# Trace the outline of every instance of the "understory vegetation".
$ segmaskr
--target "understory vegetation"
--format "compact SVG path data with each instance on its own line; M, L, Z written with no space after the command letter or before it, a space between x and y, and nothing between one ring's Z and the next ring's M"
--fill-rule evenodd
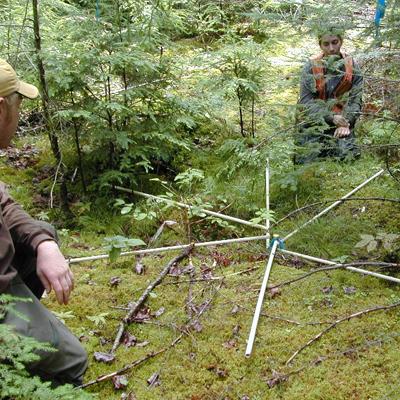
M40 345L13 336L0 325L1 394L16 399L70 398L211 400L216 399L398 399L398 365L400 284L357 272L355 267L400 279L400 195L400 69L399 1L386 1L385 17L374 25L375 1L150 0L62 1L17 1L0 3L0 54L16 68L19 75L41 87L41 100L24 102L18 134L12 146L0 153L0 176L15 197L33 217L56 225L63 252L69 260L77 282L69 306L58 306L52 294L42 301L78 336L89 354L90 363L82 390L64 387L54 390L47 384L29 377L23 366ZM351 161L325 160L301 166L293 166L300 73L306 59L319 51L316 35L326 23L346 29L344 47L358 60L364 75L363 111L355 129L362 158ZM274 261L251 357L245 358L245 349L269 252L264 240L194 248L161 277L160 273L183 249L138 256L121 252L264 235L266 217L271 221L271 232L283 238L298 229L278 251ZM381 170L385 172L313 223L301 227L321 211ZM121 340L115 343L119 326L145 292L148 297L127 322ZM280 251L284 249L339 263L332 268ZM266 209L265 168L269 162L271 211ZM208 214L209 210L252 222L253 227ZM1 299L0 313L12 306L12 299ZM160 196L165 200L144 197L138 192ZM178 206L173 201L192 205L189 209ZM160 282L150 290L145 289L159 278ZM89 259L96 255L105 255L101 260Z

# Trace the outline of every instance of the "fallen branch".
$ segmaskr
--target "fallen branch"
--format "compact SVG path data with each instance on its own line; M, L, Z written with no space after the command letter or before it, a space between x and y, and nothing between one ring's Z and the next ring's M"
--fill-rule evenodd
M343 196L337 201L333 203L329 206L310 219L288 234L283 238L283 241L286 241L305 227L311 224L334 208L343 203L343 199L344 200L350 197L355 193L360 190L373 180L380 176L385 172L384 169L380 169L380 170L360 184L355 188Z
M307 255L283 249L279 249L280 252L290 255L305 259L311 261L316 262L321 264L335 266L339 265L341 264L330 260L326 260L321 258ZM351 266L346 266L345 269L350 271L359 273L365 275L371 276L393 282L400 283L400 279L390 276L371 271Z
M280 321L285 322L299 326L303 325L302 323L294 320L289 319L284 317L271 315L266 313L261 313L261 316ZM254 310L249 308L242 305L238 305L237 302L233 301L229 298L223 295L220 295L225 299L231 304L238 307L239 308L246 311L246 312L253 313ZM309 323L306 325L313 325L317 324L319 325L324 323Z
M195 268L192 262L191 257L189 257L190 276L188 294L186 304L186 309L189 319L191 319L193 315L193 286L195 279Z
M178 285L183 283L202 282L206 282L223 280L229 277L235 276L247 273L252 271L258 269L258 267L253 267L248 269L229 274L222 276L218 276L207 278L198 278L181 280L173 282L168 282L162 283L163 286L168 285Z
M385 268L394 268L392 267L400 268L400 264L393 263L377 262L352 262L354 263L340 264L332 265L314 269L298 277L292 279L272 286L268 286L268 290L285 286L304 279L316 273L339 269L345 269L349 267L358 266L371 266Z
M124 331L126 327L130 322L132 318L140 309L146 300L152 290L161 283L161 282L168 273L173 265L188 257L193 249L193 245L190 245L179 255L172 259L167 265L161 272L155 281L154 281L148 286L139 299L135 304L130 310L121 322L115 339L111 350L111 354L114 354L116 350L119 345Z
M152 247L152 246L163 232L165 226L169 227L175 224L176 224L176 222L167 220L168 221L163 221L159 228L158 228L156 232L150 239L147 245L148 249ZM136 262L135 269L137 273L141 273L143 268L142 265L142 261L145 255L146 254L138 254L136 258Z
M184 334L180 334L171 344L164 348L157 351L146 354L145 356L125 366L119 370L106 375L103 375L76 388L78 389L82 389L93 385L110 379L115 376L123 373L128 370L129 370L158 355L163 353L169 349L173 347L180 341Z
M329 359L334 358L338 356L345 356L357 353L363 350L368 349L374 346L379 346L389 340L378 339L376 340L368 341L356 347L351 347L344 350L337 351L325 356L319 356L302 366L297 369L285 373L277 371L274 371L272 377L266 381L270 389L278 385L283 382L285 382L292 376L299 374L305 370L309 368L314 367L319 365L323 362ZM391 339L398 336L398 334L388 337Z
M328 203L339 201L339 199L328 199L326 200L312 203L299 208L291 212L274 223L271 227L274 227L280 224L284 221L292 217L297 214L310 208L316 207L316 206ZM391 198L373 197L351 197L353 198L342 199L341 201L347 202L350 201L376 201L385 202L400 203L400 199Z
M209 299L196 316L196 320L189 320L188 322L181 331L182 333L176 338L167 346L157 351L152 352L147 354L143 357L133 362L126 365L122 368L109 374L103 375L97 378L82 385L77 387L77 389L83 389L90 386L103 382L123 373L145 362L146 361L159 355L174 347L182 338L186 334L187 334L198 318L206 311L221 287L223 283L222 281L210 299ZM182 254L178 257L187 257L192 249L191 248L187 250L187 254ZM172 266L171 262L168 264Z
M323 330L316 335L305 344L300 349L296 350L286 362L285 364L288 365L296 358L298 354L318 340L325 334L334 328L341 323L347 321L351 319L356 318L369 313L382 310L386 310L394 308L400 306L400 302L397 302L387 306L379 306L360 311L350 315L346 316L335 321Z

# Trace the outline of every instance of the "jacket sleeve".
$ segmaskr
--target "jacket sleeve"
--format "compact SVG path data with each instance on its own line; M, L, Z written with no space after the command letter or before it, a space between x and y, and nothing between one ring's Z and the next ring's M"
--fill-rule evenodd
M360 67L354 61L352 88L349 93L349 97L343 111L343 115L349 122L352 127L355 123L361 114L362 102L363 82L363 78Z
M318 98L315 79L312 73L311 63L309 60L304 66L301 77L300 90L300 97L299 102L302 106L300 111L304 114L304 119L312 123L319 123L324 122L331 125L333 122L333 112L329 108L327 102Z
M0 202L3 219L11 235L14 245L22 246L25 249L35 255L37 247L41 242L49 240L56 240L52 232L42 226L25 212L10 196L4 184L0 182Z

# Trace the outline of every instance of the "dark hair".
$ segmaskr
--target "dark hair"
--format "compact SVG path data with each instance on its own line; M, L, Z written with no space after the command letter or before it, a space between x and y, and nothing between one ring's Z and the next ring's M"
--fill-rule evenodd
M326 35L336 36L341 40L339 41L343 42L344 31L342 28L334 26L329 26L331 27L324 26L326 27L322 27L318 33L318 41L320 45L321 43L322 37Z

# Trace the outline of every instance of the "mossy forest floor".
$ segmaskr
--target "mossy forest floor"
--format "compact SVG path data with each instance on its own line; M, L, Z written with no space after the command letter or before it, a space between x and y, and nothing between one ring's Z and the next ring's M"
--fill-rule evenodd
M251 358L244 357L247 338L267 258L263 243L254 242L196 250L191 259L181 263L173 276L168 276L151 294L146 304L149 310L143 312L144 321L131 323L127 331L137 339L133 346L120 345L112 365L94 361L94 352L109 352L120 321L126 313L127 304L138 299L148 285L178 252L143 257L145 274L139 276L135 271L135 258L119 258L116 262L98 261L72 265L77 284L68 307L59 307L51 294L45 301L46 305L58 314L81 340L89 354L90 365L85 378L87 382L168 346L183 332L181 340L163 353L124 373L129 381L126 389L116 390L110 380L87 388L100 398L119 399L123 391L141 399L396 399L400 389L398 382L399 309L376 311L339 324L299 354L290 366L285 364L291 355L334 321L362 310L395 303L400 300L399 285L342 270L319 273L270 293L266 297ZM346 261L366 259L379 262L394 254L379 247L369 254L365 248L355 248L361 234L398 233L398 204L367 201L348 201L290 239L286 245L288 249L326 258ZM323 173L317 175L321 185L314 200L338 198L373 174L379 161L368 156L352 164L324 163ZM99 234L83 229L60 230L64 253L70 257L101 252ZM278 255L271 271L270 285L290 280L310 270L313 266L301 260ZM368 184L357 196L396 198L397 184L387 174ZM325 206L320 205L278 225L274 230L283 236ZM155 245L186 243L184 236L167 230ZM13 194L25 204L29 203L27 195L32 188L28 186L23 190L13 189ZM309 186L315 178L315 168L303 177ZM12 167L2 164L2 174L11 177ZM20 173L29 182L34 172L26 169ZM196 312L201 314L197 322L187 329L188 320L196 321ZM195 273L191 278L188 268L191 264ZM155 384L149 385L148 380L156 375ZM242 235L260 234L249 230Z

